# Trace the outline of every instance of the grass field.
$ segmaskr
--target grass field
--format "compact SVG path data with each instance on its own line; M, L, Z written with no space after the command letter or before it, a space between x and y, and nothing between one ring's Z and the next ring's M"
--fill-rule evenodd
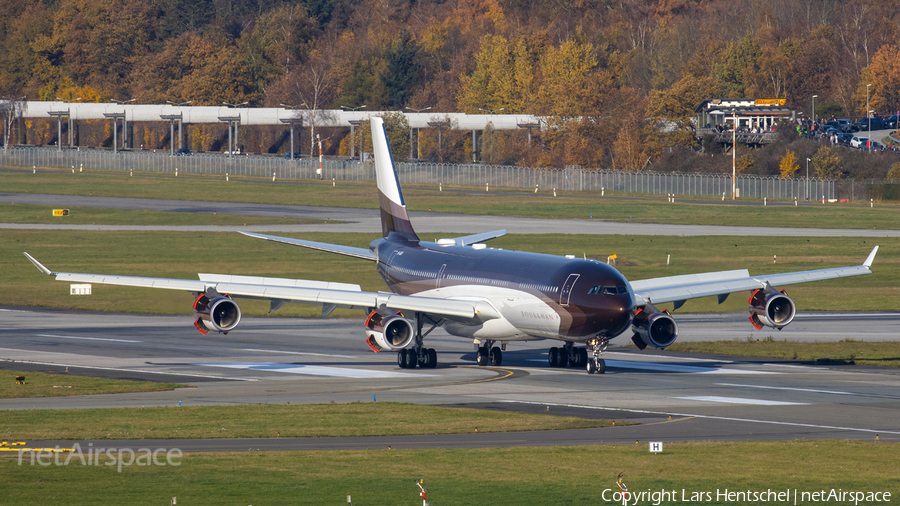
M251 216L211 213L195 213L96 208L71 208L68 216L52 217L52 206L0 203L0 223L48 224L69 224L134 225L167 225L172 226L195 225L233 226L328 223L326 221L283 217Z
M26 250L53 270L190 279L203 272L310 279L360 284L363 290L382 290L386 287L371 262L253 239L234 233L124 232L3 230L0 255L0 305L22 305L110 311L187 314L193 301L187 292L94 285L92 296L69 296L68 285L40 274L21 253ZM861 264L875 243L881 245L871 275L787 287L799 310L846 310L850 311L893 310L900 291L900 239L865 239L734 237L667 237L539 234L506 236L489 242L494 247L604 259L617 253L619 269L629 280L749 267L751 274L794 271ZM735 295L719 306L714 297L688 301L680 312L694 312L746 310L746 297ZM310 240L364 247L381 234L339 234L317 233L301 235ZM314 316L321 314L319 307L289 303L274 315ZM267 314L268 302L245 300L240 303L245 314ZM357 312L337 310L335 316L360 316ZM772 264L772 255L777 255L778 263ZM671 255L670 265L666 265L667 255Z
M815 492L823 490L890 492L892 503L900 491L896 471L900 465L900 444L831 440L809 441L714 443L666 443L662 454L649 454L647 444L530 448L402 450L374 449L362 451L262 452L188 454L177 460L179 466L128 466L118 473L115 466L81 464L76 458L68 465L32 466L27 456L19 466L14 453L0 460L0 485L6 498L0 502L19 505L63 503L71 506L102 504L154 505L169 504L173 496L180 505L345 505L349 494L356 505L413 505L422 503L416 481L424 480L428 503L437 506L464 505L528 505L619 504L611 499L619 473L631 492L675 491L675 499L649 496L637 502L644 505L701 504L758 504L752 501L715 499L717 493L780 491ZM855 504L851 501L800 501L796 504ZM690 500L693 492L710 492L713 500ZM767 501L763 504L794 504L792 494L790 502Z
M442 193L432 186L405 185L403 189L407 205L411 211L435 211L469 214L523 216L549 218L601 218L613 221L746 226L893 229L900 227L895 215L900 208L894 204L879 203L875 208L869 208L868 203L790 206L734 206L727 202L699 197L682 197L701 203L683 203L679 198L671 205L663 195L641 195L607 192L607 198L596 192L559 192L555 199L548 189L536 194L518 189L485 192L480 189L446 187ZM13 193L37 193L242 202L373 208L378 206L374 182L341 182L337 187L309 180L279 181L248 177L226 182L222 176L194 175L176 177L157 173L143 173L130 178L127 174L108 171L91 171L77 174L49 169L36 174L16 168L0 171L0 188Z
M0 390L0 399L9 398L50 397L76 395L107 394L160 391L186 387L187 385L141 381L116 380L96 378L65 374L52 374L37 372L26 372L11 370L0 370L0 384L7 385ZM26 380L24 385L13 384L16 376L24 376Z
M228 438L316 437L439 434L482 432L498 432L609 427L613 421L536 414L379 402L373 403L333 404L208 406L174 407L6 411L3 416L1 437L5 440L104 439Z
M760 341L739 340L708 342L678 342L666 349L673 351L707 353L734 356L750 356L825 363L874 365L900 367L900 348L896 342L868 342L848 340L837 342L817 343L793 342L768 338Z

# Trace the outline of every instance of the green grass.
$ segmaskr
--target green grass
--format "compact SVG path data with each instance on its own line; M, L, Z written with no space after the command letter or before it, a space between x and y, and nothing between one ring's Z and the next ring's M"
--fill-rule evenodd
M0 203L0 223L46 224L67 224L142 225L146 226L161 225L173 226L196 225L231 226L328 223L328 221L287 217L251 216L211 213L197 213L79 207L70 208L67 216L56 217L52 215L53 206ZM331 223L341 223L332 220Z
M0 482L7 504L30 505L61 503L74 506L101 504L155 505L169 504L173 495L183 505L344 505L348 494L355 505L421 505L416 482L423 479L429 505L521 505L622 504L603 499L603 490L617 490L615 482L619 473L632 492L676 491L676 500L642 500L638 504L758 504L749 502L716 500L717 491L782 491L817 492L823 490L890 492L893 503L899 491L896 471L900 465L900 444L828 440L812 441L712 443L666 443L663 454L650 454L646 444L563 447L406 450L373 449L361 451L259 452L189 454L174 460L179 466L129 466L118 473L115 466L83 465L75 458L66 466L32 466L27 456L19 466L15 454L0 459ZM713 500L682 501L681 492L711 492ZM766 502L761 504L794 504L790 502ZM822 504L854 504L843 501ZM815 504L807 500L797 504Z
M26 250L52 270L192 279L200 272L310 279L360 284L363 290L375 291L387 288L371 262L249 238L235 233L195 233L3 230L0 245L0 305L22 305L108 311L187 314L193 301L188 292L94 285L92 296L70 296L69 285L40 274L21 253ZM613 253L618 255L618 268L629 279L635 279L742 268L749 268L751 274L794 271L861 264L875 243L882 245L870 275L787 287L800 311L821 310L871 311L893 310L900 294L900 239L801 238L763 237L671 237L540 234L536 235L509 235L489 242L493 247L604 259ZM737 293L718 306L714 297L688 301L680 312L697 312L746 310L746 297ZM364 234L342 234L330 233L284 234L319 241L365 247L381 233ZM314 316L322 314L320 307L300 304L288 304L273 315ZM269 306L265 301L241 300L242 311L249 315L267 314ZM359 311L337 310L334 315L359 317ZM778 256L778 264L771 263L773 254ZM670 265L666 265L666 255L671 255Z
M900 367L900 347L897 342L865 342L848 339L837 342L809 343L803 342L792 342L785 340L775 340L770 337L759 341L741 340L706 342L678 342L666 349L673 351L706 353L736 356L750 356L825 363L876 365Z
M434 211L481 215L509 215L548 218L572 218L587 219L590 215L612 221L743 226L898 229L897 204L880 203L873 210L867 203L791 206L735 206L707 197L684 197L703 202L690 204L679 201L671 205L663 195L641 195L607 192L607 197L600 197L598 192L558 192L559 197L553 199L547 189L536 195L520 189L504 189L485 193L482 188L444 186L447 191L439 192L434 186L405 185L403 189L407 206L414 211ZM239 181L225 182L221 176L193 175L176 177L157 173L139 173L133 177L113 171L91 171L76 174L48 169L36 175L16 168L0 172L0 188L7 192L154 198L372 208L378 208L377 194L373 182L344 182L335 187L311 180L273 181L263 178L241 177Z
M0 390L0 399L9 398L53 397L58 396L108 394L161 391L187 387L189 386L173 383L161 383L145 381L113 380L109 379L85 377L72 374L57 373L26 372L10 370L0 370L0 384L7 385ZM16 376L25 376L26 380L24 385L13 384Z
M376 403L281 405L259 405L125 408L6 411L0 426L3 440L108 439L228 438L320 437L437 434L539 430L553 430L612 426L613 421L460 408L380 402Z

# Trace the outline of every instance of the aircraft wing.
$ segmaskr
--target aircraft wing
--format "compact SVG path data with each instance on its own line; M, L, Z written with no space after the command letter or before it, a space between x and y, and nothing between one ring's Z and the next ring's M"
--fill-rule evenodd
M333 253L335 253L362 259L373 261L377 260L375 253L369 249L340 245L276 236L241 231L240 233L247 236L297 246Z
M376 308L422 312L439 316L484 321L500 317L499 313L487 302L479 300L460 300L398 295L391 293L361 291L358 285L317 281L210 274L199 274L200 280L188 280L78 273L56 272L50 270L26 252L28 258L42 273L53 276L60 281L80 282L124 286L171 289L202 293L228 294L232 296L270 300L273 311L286 302L293 302L323 305L323 314L328 314L336 307L367 309Z
M875 246L863 264L856 266L822 269L796 272L750 276L748 270L737 270L657 278L630 282L638 304L675 302L676 310L685 300L717 295L721 304L730 293L764 288L768 285L780 286L861 275L870 274L872 263L879 247Z

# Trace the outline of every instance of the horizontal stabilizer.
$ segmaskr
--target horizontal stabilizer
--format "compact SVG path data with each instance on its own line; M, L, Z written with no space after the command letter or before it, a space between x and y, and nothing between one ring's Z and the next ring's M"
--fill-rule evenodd
M437 243L440 246L464 246L479 243L506 235L507 231L506 229L499 230L470 235L454 238L443 238L438 240Z

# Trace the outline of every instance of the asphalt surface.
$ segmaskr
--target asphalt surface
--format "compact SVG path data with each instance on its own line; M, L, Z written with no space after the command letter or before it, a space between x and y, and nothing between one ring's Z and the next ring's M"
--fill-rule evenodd
M69 230L146 230L227 232L240 230L259 232L349 232L376 233L381 230L380 215L378 209L367 209L193 201L164 200L9 193L0 193L0 203L14 203L74 208L90 207L200 213L216 213L241 215L289 217L303 219L337 221L342 223L242 226L216 226L200 225L178 226L25 224L0 223L0 229ZM774 227L749 227L611 222L595 219L545 219L497 216L465 215L410 211L410 216L417 233L452 233L467 234L500 229L519 234L542 234L546 233L689 236L708 235L752 235L776 237L900 237L900 230L860 229L833 229Z
M900 370L870 366L818 365L802 362L705 356L611 346L606 355L608 369L605 375L588 375L583 370L549 368L545 355L552 342L509 343L501 368L475 367L473 344L435 329L426 344L438 350L440 363L437 369L400 370L392 353L373 354L364 343L360 320L247 317L238 329L226 335L201 336L192 326L190 316L149 316L32 309L4 308L0 315L0 368L56 371L112 377L174 381L195 386L168 392L0 400L0 410L275 403L279 404L392 401L574 415L633 421L641 425L586 430L387 437L345 438L271 438L247 440L85 441L78 444L120 448L177 447L184 451L311 450L374 448L455 448L689 441L778 440L829 438L900 441ZM802 315L776 337L794 340L900 339L893 330L900 321L900 314ZM719 315L676 315L682 339L763 338L772 332L756 332L743 314ZM627 337L619 337L613 345L627 345ZM53 447L57 442L29 442Z

